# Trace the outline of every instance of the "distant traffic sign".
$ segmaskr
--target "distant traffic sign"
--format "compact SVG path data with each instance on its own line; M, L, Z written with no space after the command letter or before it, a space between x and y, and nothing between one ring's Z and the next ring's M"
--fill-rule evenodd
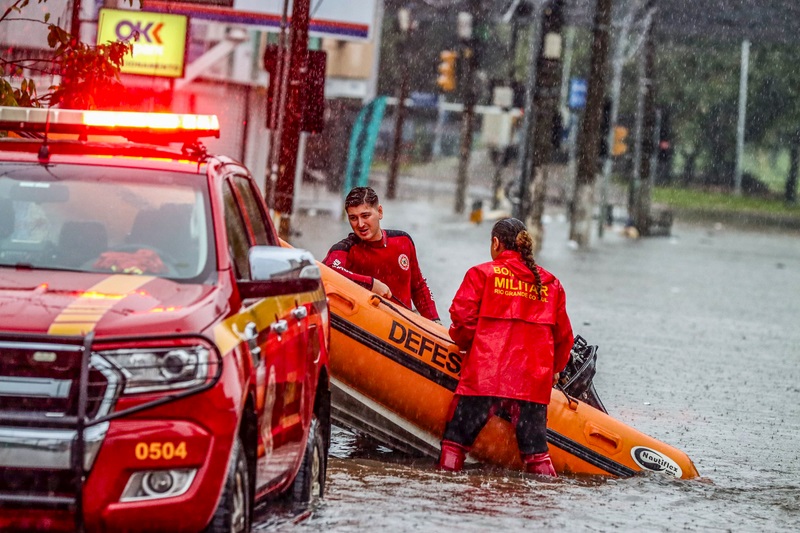
M410 97L413 103L414 107L423 108L436 108L438 103L438 95L434 93L421 92L415 91L411 91Z
M587 83L586 79L577 78L573 78L570 80L569 107L572 109L581 109L586 106Z

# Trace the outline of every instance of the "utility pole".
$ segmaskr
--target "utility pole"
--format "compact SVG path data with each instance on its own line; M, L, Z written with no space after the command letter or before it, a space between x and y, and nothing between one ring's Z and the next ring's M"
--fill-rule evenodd
M310 0L295 0L293 4L290 28L288 69L284 117L276 133L279 137L279 147L277 171L273 201L273 207L279 219L279 236L285 240L290 236L291 215L293 208L295 174L298 161L298 152L303 112L303 87L308 69L308 34L310 11Z
M80 16L81 6L82 0L73 0L72 3L71 21L70 28L70 34L72 35L76 42L80 41L81 21Z
M596 0L593 28L593 40L591 49L590 74L588 83L586 107L578 138L578 166L573 201L573 211L571 219L570 240L576 242L580 248L589 246L593 205L593 196L598 166L600 131L607 74L607 60L609 45L612 0Z
M289 62L290 58L289 50L290 30L289 25L288 0L284 0L282 15L280 20L279 39L275 55L273 68L266 68L270 72L269 91L267 101L267 127L270 131L267 159L267 179L265 195L266 204L274 210L279 168L280 149L285 116L288 81Z
M409 36L413 27L410 10L406 8L399 8L398 13L398 24L400 32L397 54L401 70L401 80L395 114L395 122L392 153L387 181L387 190L386 195L387 199L394 199L396 195L396 185L402 148L403 126L407 109L405 103L408 96L410 71L408 54Z
M476 103L475 82L475 76L477 68L478 41L473 35L473 25L477 18L481 16L480 0L470 0L470 12L459 12L458 17L457 31L461 46L463 93L463 109L461 136L456 186L455 213L460 214L464 212L466 200L466 193L468 181L468 171L471 154L474 125L474 107Z
M655 147L655 98L654 75L655 49L653 37L653 23L645 27L644 48L638 59L639 71L639 90L637 100L636 141L632 195L633 201L629 208L632 215L634 225L643 237L649 234L651 186L649 181L651 160Z
M798 175L800 171L798 160L800 156L800 129L791 136L790 157L790 167L785 186L784 199L786 204L792 206L797 204L797 193Z
M530 192L522 190L522 198L530 197L529 208L524 220L531 234L534 252L539 252L543 241L544 231L542 223L546 198L546 190L548 174L548 165L551 161L554 147L554 135L562 133L555 131L556 118L560 112L560 86L562 77L561 66L563 11L564 0L552 0L545 8L543 14L540 53L538 58L534 136L532 140Z
M750 45L750 40L744 39L741 45L741 61L740 80L736 150L736 164L734 180L734 194L738 196L742 195L742 168L745 137L747 95L749 67Z
M72 6L69 31L71 38L71 43L75 48L81 40L81 20L80 16L81 8L81 0L72 0ZM66 94L62 96L60 104L63 107L74 107L75 101L72 88L74 81L69 75L68 68L61 76L61 84L66 90Z
M534 134L536 127L536 115L534 109L534 105L536 93L538 68L538 61L541 49L543 17L544 9L547 0L534 0L531 17L531 32L529 38L529 66L525 97L525 103L522 136L520 141L519 178L519 192L517 200L513 207L513 216L523 221L527 218L529 210L529 190L530 177L533 171L533 159L532 154Z
M651 192L656 183L657 177L660 173L659 153L660 147L659 148L663 116L662 110L658 108L654 108L654 125L651 136L653 145L652 152L650 158L650 163L648 180L648 184L650 191L647 198L648 204L648 214L650 211L650 206Z
M602 171L602 178L600 186L600 222L598 226L598 236L602 238L604 231L604 220L608 207L608 191L613 164L613 149L615 138L615 131L618 124L623 67L630 57L626 51L628 47L631 28L640 6L641 0L630 4L627 13L622 22L615 46L612 62L611 98L611 105L609 121L609 129L606 141L608 149L603 162ZM634 52L639 48L638 44L630 52ZM649 20L645 18L645 25L649 24ZM650 17L651 13L646 16Z
M574 52L574 46L576 35L576 28L572 26L566 29L566 37L564 49L564 56L562 62L561 91L559 101L559 106L562 111L568 111L569 86Z

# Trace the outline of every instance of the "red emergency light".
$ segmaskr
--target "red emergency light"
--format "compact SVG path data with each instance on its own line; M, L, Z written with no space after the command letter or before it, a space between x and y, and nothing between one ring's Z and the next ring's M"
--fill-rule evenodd
M89 110L54 109L7 107L0 106L0 130L19 132L26 132L76 134L80 136L95 135L119 135L127 138L146 139L155 142L162 140L189 142L201 137L219 137L220 130L218 117L213 115L125 112Z

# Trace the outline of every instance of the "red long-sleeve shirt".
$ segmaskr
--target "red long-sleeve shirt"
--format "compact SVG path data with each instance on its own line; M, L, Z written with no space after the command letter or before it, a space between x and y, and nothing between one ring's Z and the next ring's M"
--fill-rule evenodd
M439 319L432 294L420 270L413 241L406 232L395 230L382 230L382 238L377 241L363 241L353 233L331 247L323 263L351 280L368 289L372 289L373 279L377 278L388 286L393 296L409 308L414 304L421 315L431 320Z

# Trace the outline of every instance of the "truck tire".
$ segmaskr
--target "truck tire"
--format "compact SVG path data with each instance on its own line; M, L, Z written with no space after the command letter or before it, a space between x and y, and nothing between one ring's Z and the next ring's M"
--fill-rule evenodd
M209 533L248 533L251 528L251 515L252 505L249 487L249 475L246 457L239 437L237 436L234 445L223 491L212 519L205 531Z
M327 453L324 436L324 429L319 419L315 415L312 419L306 448L300 469L287 495L294 504L306 504L311 503L323 496L326 477L327 461Z

